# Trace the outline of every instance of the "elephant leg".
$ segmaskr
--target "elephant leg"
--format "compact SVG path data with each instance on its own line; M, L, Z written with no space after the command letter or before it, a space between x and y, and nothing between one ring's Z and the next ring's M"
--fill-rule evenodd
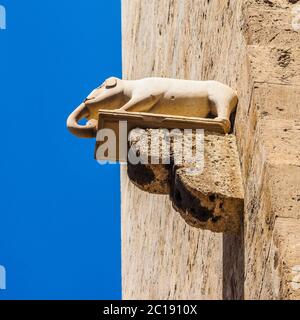
M231 125L230 116L232 112L235 108L238 100L236 96L232 96L229 98L220 97L217 99L212 99L215 105L217 116L215 119L216 121L221 120L224 124L225 122L228 132L231 130Z
M216 104L217 114L217 119L224 119L229 120L230 116L230 114L229 105L227 104L222 103L218 103Z
M218 97L220 98L212 99L212 100L215 105L217 115L217 119L225 119L229 121L230 120L230 116L232 112L235 108L237 104L237 97L232 97L225 99L223 98L225 97Z

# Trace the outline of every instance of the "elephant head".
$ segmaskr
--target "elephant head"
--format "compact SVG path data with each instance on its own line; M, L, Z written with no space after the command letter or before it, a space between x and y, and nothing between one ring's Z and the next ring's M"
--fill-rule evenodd
M110 110L119 108L126 102L126 98L123 92L124 91L123 84L123 80L113 77L111 77L104 82L101 86L92 91L82 104L71 113L67 120L67 126L70 132L75 135L82 138L91 138L96 137L98 117L98 109L106 109ZM85 117L88 121L83 125L79 124L79 121Z

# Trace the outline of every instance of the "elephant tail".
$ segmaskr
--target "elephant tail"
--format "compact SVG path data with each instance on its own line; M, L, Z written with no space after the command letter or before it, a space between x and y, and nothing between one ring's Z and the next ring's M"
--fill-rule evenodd
M83 103L71 113L67 120L67 127L71 133L78 137L83 138L92 138L96 137L97 129L97 127L96 120L91 120L89 121L84 125L79 124L78 122L89 115L89 112L87 108L85 103Z

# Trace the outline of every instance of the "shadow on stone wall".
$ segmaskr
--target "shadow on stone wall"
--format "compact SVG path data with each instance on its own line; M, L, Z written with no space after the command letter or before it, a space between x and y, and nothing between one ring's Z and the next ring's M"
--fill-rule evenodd
M244 291L245 263L244 240L244 231L245 230L241 229L240 233L235 235L231 234L223 234L223 300L244 300Z

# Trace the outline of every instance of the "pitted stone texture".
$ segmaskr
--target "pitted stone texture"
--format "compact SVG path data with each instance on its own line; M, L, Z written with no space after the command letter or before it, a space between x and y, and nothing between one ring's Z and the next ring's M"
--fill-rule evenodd
M204 168L202 172L198 174L191 174L192 165L181 166L175 170L175 176L172 181L173 183L171 198L175 209L179 211L188 224L192 226L217 232L237 232L241 225L244 206L243 196L244 196L242 179L238 154L234 135L228 135L224 136L215 134L206 134L204 142Z
M299 72L300 68L300 46L295 47L291 47L285 44L281 46L277 45L259 46L254 45L248 46L249 59L252 71L252 75L257 82L266 83L278 84L295 85L299 85L300 81L300 76Z
M192 300L205 299L222 299L222 267L219 263L222 259L222 235L190 227L173 209L167 196L150 194L139 190L128 178L126 166L122 166L121 172L122 177L122 277L123 299L156 300L175 300L188 298ZM206 263L209 259L210 264Z
M276 11L284 9L290 9L295 5L300 3L300 1L298 0L245 0L246 3L249 7L259 9L270 9Z
M245 21L244 28L246 40L249 45L271 45L275 47L278 46L294 47L298 45L299 47L300 39L300 32L296 32L293 28L292 23L294 16L291 8L290 10L284 9L279 10L269 9L254 8L247 10L245 17Z
M128 174L133 183L142 190L156 194L170 194L174 209L179 212L186 222L193 227L219 232L237 232L240 227L243 210L243 187L238 154L234 135L226 135L206 133L201 141L202 131L197 138L195 132L184 139L180 131L172 135L172 139L164 139L167 132L163 129L149 129L145 130L136 129L129 132L129 146L140 158L148 163L154 160L160 164L134 164L128 162ZM179 159L174 159L174 156L179 156L179 151L192 150L195 156L196 146L201 147L196 163L182 163L178 166L178 160L186 161L189 159L183 159L187 152ZM170 141L164 144L163 141ZM204 154L202 151L204 145Z
M138 128L131 131L128 138L130 149L135 156L139 158L139 163L133 165L132 160L128 159L127 171L130 179L134 184L142 190L148 192L155 194L170 194L170 183L172 167L170 156L170 144L161 143L164 141L165 130L158 130L160 129L153 130L149 129L143 130Z

